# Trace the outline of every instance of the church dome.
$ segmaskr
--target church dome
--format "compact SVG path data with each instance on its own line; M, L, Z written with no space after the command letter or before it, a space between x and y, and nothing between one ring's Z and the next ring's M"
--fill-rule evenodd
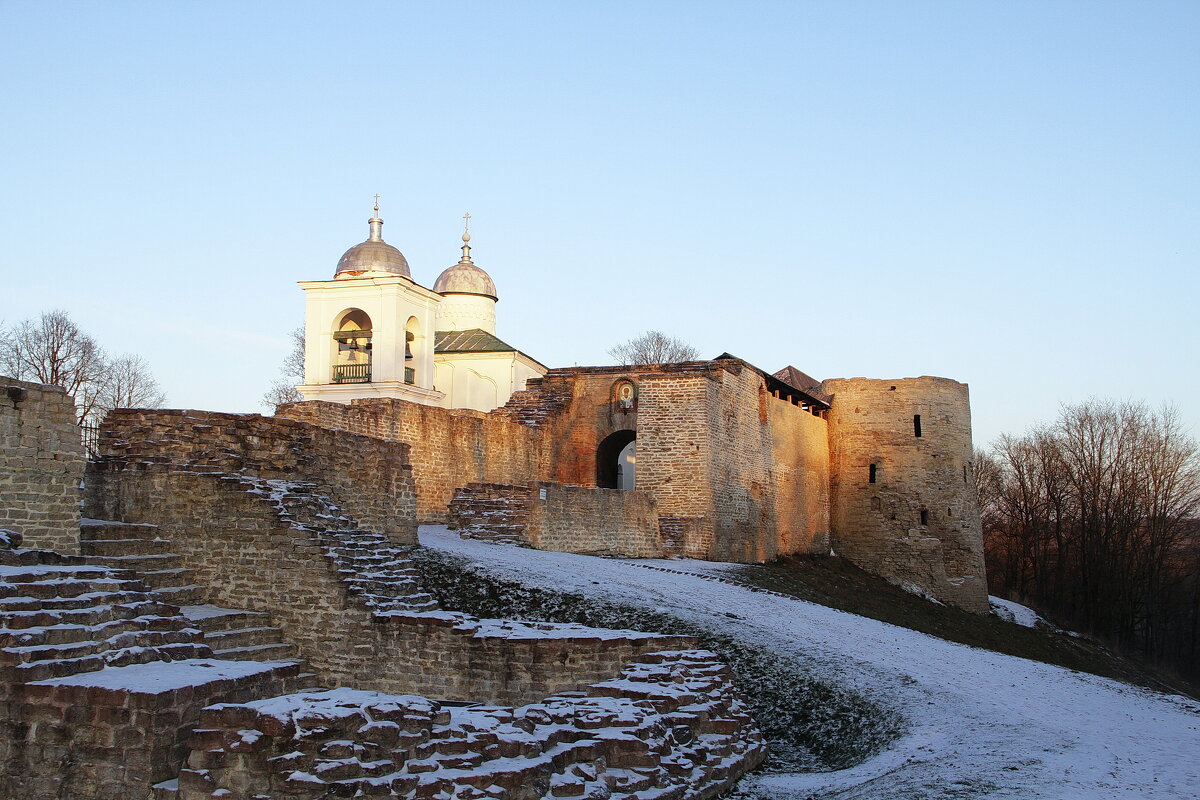
M484 270L469 262L461 262L441 272L433 287L434 291L443 294L453 293L482 295L497 300L497 292L494 282Z
M470 232L464 232L462 239L464 243L462 247L463 254L460 262L444 270L437 279L433 287L434 291L443 294L467 294L485 296L494 300L498 300L495 284L487 272L472 263L470 252Z
M334 277L352 277L356 274L367 272L384 272L403 276L411 279L410 269L406 258L398 249L384 241L381 236L383 221L378 216L378 206L375 210L376 214L369 220L370 234L368 240L355 245L347 250L339 260Z

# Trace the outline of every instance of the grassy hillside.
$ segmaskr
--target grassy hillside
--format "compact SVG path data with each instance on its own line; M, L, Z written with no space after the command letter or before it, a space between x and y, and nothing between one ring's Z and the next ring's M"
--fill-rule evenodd
M730 576L739 582L936 636L947 640L1086 672L1160 690L1200 697L1197 687L1115 653L1092 639L1071 635L1048 628L1029 628L1005 621L994 615L978 615L935 604L911 594L836 557L790 557L770 564L741 566Z

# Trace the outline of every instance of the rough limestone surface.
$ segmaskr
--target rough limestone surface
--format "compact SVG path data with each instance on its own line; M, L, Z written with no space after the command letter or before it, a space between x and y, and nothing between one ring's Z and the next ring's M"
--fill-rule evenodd
M888 380L858 378L826 380L821 386L834 397L829 415L832 486L833 547L838 554L898 584L971 611L986 613L988 609L978 497L972 470L973 453L968 386L945 378L922 377Z
M410 447L409 456L416 482L416 519L422 523L447 521L449 504L455 489L473 483L523 484L538 478L542 436L538 430L500 417L469 410L453 410L390 399L360 399L346 405L323 401L310 401L281 405L277 410L278 416L328 428L386 440L407 443Z
M30 547L79 554L78 538L80 483L84 473L85 455L73 400L61 388L0 377L0 526L21 532Z
M569 797L707 799L721 793L764 758L763 742L724 668L705 650L648 654L617 676L576 693L555 696L522 707L449 707L423 698L344 690L304 693L237 705L223 704L207 708L191 741L193 750L179 780L180 800L224 797L236 800L264 797L309 800L328 797L395 796L418 798L495 798L499 800Z
M450 526L468 537L521 545L543 550L615 557L656 558L663 556L654 502L646 493L535 482L525 486L493 484L471 484L456 491L450 506Z
M19 548L19 536L5 535L0 550L0 764L0 797L22 800L65 797L87 800L144 800L151 784L176 775L184 756L183 740L198 719L201 708L215 702L238 702L298 689L299 662L237 662L216 660L201 634L172 606L164 605L127 572L81 562L82 558Z
M99 438L100 459L92 465L88 481L87 504L92 517L135 522L130 516L150 510L144 498L128 492L109 492L106 482L162 463L190 471L249 476L265 479L302 481L315 484L320 492L333 498L365 525L399 543L416 544L415 495L408 444L334 431L284 418L186 410L117 409L105 418Z

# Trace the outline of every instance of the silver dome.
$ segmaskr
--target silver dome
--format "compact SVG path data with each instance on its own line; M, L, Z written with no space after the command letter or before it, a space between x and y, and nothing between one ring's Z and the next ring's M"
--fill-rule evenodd
M340 258L335 273L335 277L345 273L353 273L373 271L391 273L411 278L410 268L405 257L397 248L384 242L381 237L382 220L375 216L369 222L371 235L369 239L350 248Z
M497 300L497 292L494 282L486 272L469 261L464 260L442 272L437 279L433 287L434 291L443 294L471 294L485 296Z

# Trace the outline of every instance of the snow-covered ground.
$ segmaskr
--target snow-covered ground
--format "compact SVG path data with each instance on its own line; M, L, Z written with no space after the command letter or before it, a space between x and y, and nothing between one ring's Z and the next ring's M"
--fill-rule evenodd
M752 777L742 784L769 798L866 798L885 800L929 798L1159 798L1200 798L1200 703L1049 665L976 649L795 599L754 592L716 580L646 568L651 565L716 577L733 566L699 561L642 562L553 553L463 539L439 526L425 526L419 531L424 545L469 557L503 577L612 600L635 600L789 653L823 678L859 689L875 701L895 707L908 719L909 729L891 748L859 765L844 771Z
M989 596L992 613L1007 621L1026 627L1034 628L1040 623L1044 625L1046 621L1032 609L1026 606L994 596Z

